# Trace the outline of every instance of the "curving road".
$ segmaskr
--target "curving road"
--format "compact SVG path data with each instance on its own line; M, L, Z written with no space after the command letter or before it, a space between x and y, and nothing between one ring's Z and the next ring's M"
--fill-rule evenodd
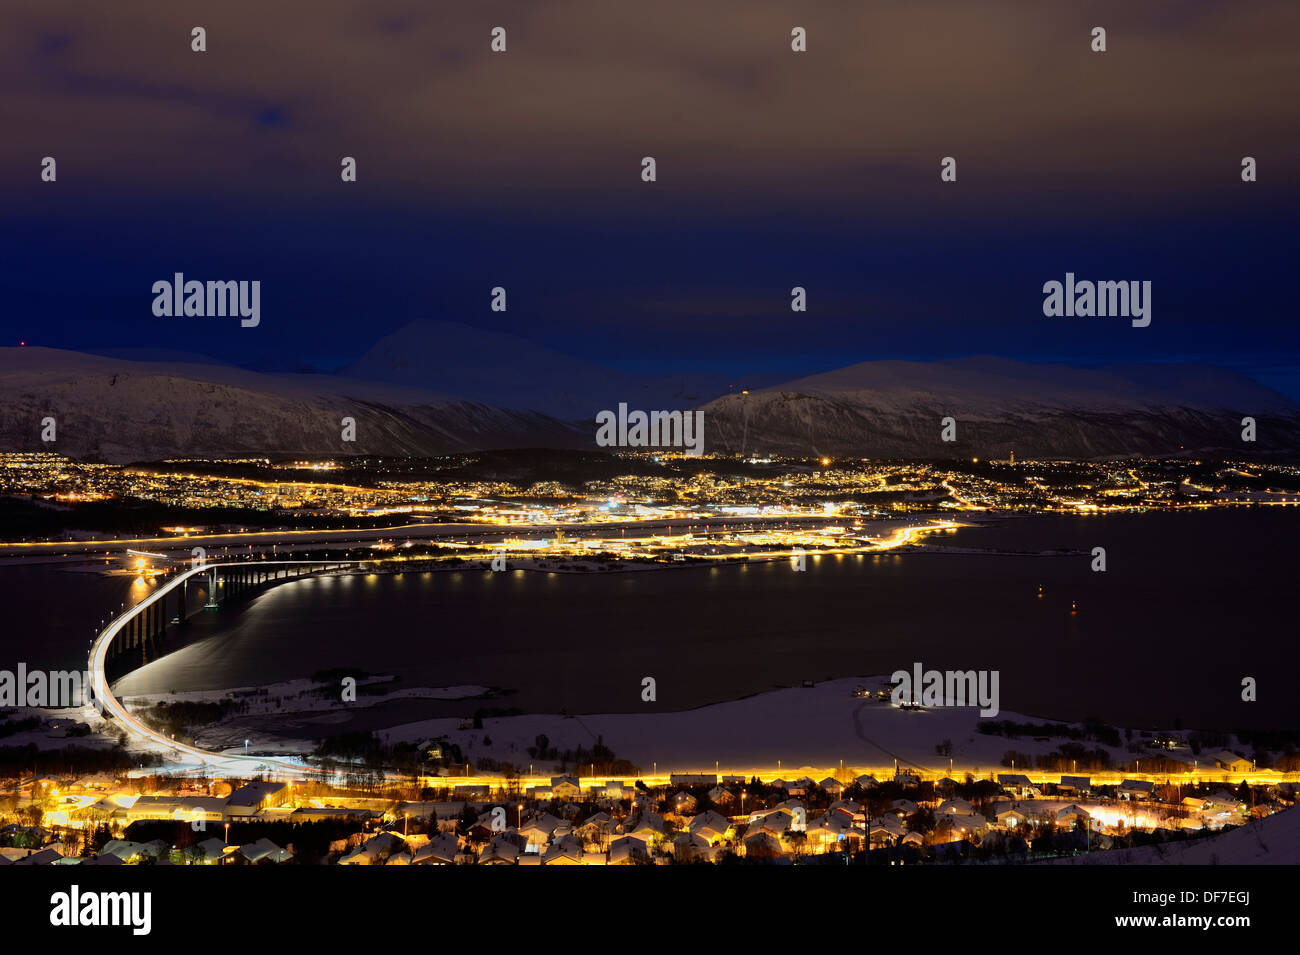
M105 672L105 666L113 640L135 616L196 575L204 575L222 567L241 568L298 565L321 566L323 570L352 566L357 562L337 561L258 561L250 562L208 563L183 572L111 621L92 643L88 665L94 704L103 715L111 715L128 735L193 759L206 769L234 776L270 771L302 778L322 775L322 770L286 760L262 756L223 754L182 744L150 728L131 714L112 693Z

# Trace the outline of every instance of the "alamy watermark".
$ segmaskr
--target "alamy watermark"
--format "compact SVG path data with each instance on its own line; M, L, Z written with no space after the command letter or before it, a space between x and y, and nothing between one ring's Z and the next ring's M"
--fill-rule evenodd
M1132 327L1147 327L1151 320L1151 281L1076 281L1074 272L1067 272L1064 283L1054 280L1046 282L1042 289L1044 294L1043 313L1049 317L1130 317Z
M101 705L93 692L94 683L89 671L63 671L28 670L25 663L19 661L16 671L0 669L0 708L20 707L43 708L74 708L89 704L100 710Z
M682 447L689 456L700 456L703 452L704 419L702 411L628 411L627 403L619 403L617 412L605 409L596 415L595 421L597 425L596 442L599 447L667 448Z
M153 302L153 315L160 317L212 317L241 316L241 327L256 327L260 322L260 280L207 281L185 280L183 273L175 273L172 281L160 280L153 283L152 290L156 297Z
M67 892L59 891L50 896L50 925L57 927L95 926L100 927L129 927L136 936L149 935L151 931L152 894L147 891L108 891L82 890L74 883Z
M999 712L999 670L957 671L924 670L922 664L917 661L911 671L898 670L892 674L890 680L894 685L890 700L896 705L910 704L931 707L980 707L980 716L995 717Z

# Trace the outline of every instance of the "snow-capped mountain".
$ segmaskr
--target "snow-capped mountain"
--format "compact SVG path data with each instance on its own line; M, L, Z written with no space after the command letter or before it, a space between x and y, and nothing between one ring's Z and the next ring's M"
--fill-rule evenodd
M1242 374L1202 365L1118 366L1089 369L981 357L928 363L895 361L867 362L748 393L722 397L704 405L706 446L711 451L760 451L786 454L929 458L964 456L1005 457L1013 450L1022 457L1092 458L1109 456L1294 451L1300 446L1300 406ZM1243 417L1257 419L1257 441L1250 445L1241 440ZM956 441L942 441L943 418L955 419Z
M646 379L614 372L551 353L544 368L570 368L572 381L552 396L588 409L596 401L649 411L703 407L706 451L931 459L963 456L1092 458L1129 455L1295 453L1300 446L1300 405L1240 374L1202 365L1114 366L1092 370L984 357L937 362L875 361L704 402L657 391ZM339 376L256 373L228 366L178 362L146 362L35 347L0 349L0 450L46 450L119 462L189 455L371 454L419 456L513 447L594 447L594 415L555 416L523 403L539 397L518 352L479 355L471 366L484 376L469 396L449 386L467 387L470 363L454 351L405 353L390 337L350 370L355 374L387 354L394 368L445 385L437 391ZM42 418L55 418L58 439L50 445L41 441ZM1240 439L1245 416L1256 418L1257 442L1248 445ZM942 418L955 420L956 442L941 441ZM355 442L342 441L342 420L356 421Z
M528 446L578 447L585 438L567 425L540 413L510 410L433 392L321 375L266 375L218 365L140 362L45 348L0 348L0 450L51 450L71 456L91 456L117 462L189 455L270 454L372 454L424 456L468 450ZM56 441L42 442L42 418L55 418ZM342 418L355 419L355 442L342 441Z

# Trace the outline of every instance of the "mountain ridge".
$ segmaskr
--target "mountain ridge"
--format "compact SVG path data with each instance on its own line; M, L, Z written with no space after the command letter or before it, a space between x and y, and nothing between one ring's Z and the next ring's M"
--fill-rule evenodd
M703 410L706 451L931 459L973 456L1088 458L1202 453L1229 456L1293 453L1300 447L1300 405L1240 373L1205 365L1113 365L1092 369L1021 362L991 355L933 362L871 361L703 401L651 401L651 390L609 394L610 380L570 380L569 395L588 409L616 408L619 402L644 410ZM45 450L118 462L179 456L369 454L423 456L518 447L593 448L595 412L576 420L500 401L343 375L267 374L224 365L151 362L30 346L0 349L0 450ZM1241 418L1257 418L1258 442L1241 442ZM50 415L57 420L57 441L41 442L41 420ZM356 442L341 440L343 417L356 420ZM941 441L941 420L955 420L957 441ZM450 358L430 356L431 378ZM510 378L513 368L502 365L499 378Z

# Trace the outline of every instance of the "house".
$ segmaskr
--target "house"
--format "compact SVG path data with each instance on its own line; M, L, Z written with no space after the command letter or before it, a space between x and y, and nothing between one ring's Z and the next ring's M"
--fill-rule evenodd
M515 865L522 851L517 840L508 835L504 834L491 840L479 855L478 863L482 865Z
M189 855L194 864L222 864L228 852L234 851L233 847L228 847L221 839L209 838L191 847L187 854Z
M664 819L655 813L646 811L642 813L638 818L635 824L630 827L626 827L627 835L635 838L647 845L657 837L662 837L665 832Z
M784 849L779 839L769 831L760 830L748 833L742 841L745 856L752 858L779 858L784 856Z
M919 805L911 800L903 799L898 799L891 802L891 812L907 816L913 815L919 811Z
M1252 771L1253 765L1251 761L1232 751L1222 750L1212 756L1216 767L1231 773L1246 773Z
M41 866L57 864L64 857L57 849L50 847L31 852L23 858L13 863L14 865Z
M250 816L264 809L281 806L286 802L289 792L285 782L255 781L247 784L234 791L226 801L225 808L227 815L234 817L243 817Z
M841 813L831 811L821 815L807 824L807 845L825 847L838 844L859 835L851 820Z
M142 844L121 840L111 840L100 850L99 855L115 855L123 862L129 863L138 862L145 858L155 859L167 853L169 847L160 840Z
M906 828L898 816L891 814L886 815L870 820L867 826L869 844L873 847L892 844L902 838L906 833Z
M806 820L806 808L801 800L791 799L783 802L773 807L775 809L784 810L790 813L796 817L801 817Z
M988 827L988 821L984 814L952 812L943 814L940 818L939 825L948 828L959 838L966 838L973 834L980 834L986 831Z
M479 814L473 824L468 828L467 835L472 841L479 842L488 841L503 830L505 820L497 810L506 807L494 807ZM457 833L458 827L452 819L452 825L444 826L440 820L437 827L439 831Z
M282 849L270 840L266 838L261 838L247 845L240 846L237 851L238 855L248 862L254 864L266 861L274 863L282 863L292 859L293 853L288 849Z
M778 837L791 830L795 814L784 808L760 811L751 814L750 824L746 834L763 831Z
M382 865L391 855L405 851L406 843L400 834L386 831L376 834L338 860L338 865Z
M714 804L720 806L728 806L736 801L736 796L729 790L720 786L716 786L708 791L708 798Z
M568 776L560 776L551 778L551 790L555 799L572 800L581 798L581 789L578 777Z
M1027 776L1023 774L1007 773L997 774L997 781L1004 790L1016 795L1023 795L1033 788L1033 785Z
M693 817L689 822L687 827L689 834L702 837L709 845L715 845L724 840L730 828L730 824L726 817L714 811L710 810Z
M678 835L673 841L673 856L680 863L687 863L699 861L712 861L714 854L714 848L708 840L700 835L687 832Z
M1239 811L1245 804L1234 794L1225 790L1222 790L1205 798L1206 808L1222 811Z
M627 835L613 841L610 845L608 856L608 865L619 865L644 864L649 862L649 858L645 843L641 840Z
M459 839L452 833L440 833L418 850L412 858L412 864L418 864L449 865L454 864L459 851Z
M899 771L895 773L894 782L903 786L920 786L920 779L918 775L911 773Z
M970 814L973 810L973 805L968 801L963 798L955 797L944 801L938 808L938 813L953 813Z
M1014 808L1000 810L996 814L996 820L998 825L1007 829L1017 829L1023 827L1028 820L1027 815L1019 810Z
M713 774L670 774L670 785L681 787L714 786L719 782L717 775Z
M120 818L129 823L145 820L204 821L221 822L228 814L243 817L256 811L245 812L242 806L231 807L228 799L209 797L181 797L161 795L143 795L128 804L122 798L108 797L97 801L92 808L98 807L102 802L107 807L116 804L122 808L109 812L113 818ZM93 817L96 813L87 813Z
M610 780L605 783L603 787L599 790L599 795L604 799L622 800L625 796L626 790L621 780Z
M845 813L851 816L860 816L862 807L857 801L850 799L841 799L831 804L830 810Z
M557 829L564 824L563 820L544 812L532 818L518 829L519 833L526 841L526 852L536 853L549 842Z
M603 849L607 844L610 836L617 828L617 821L606 812L602 811L590 816L575 828L574 832L583 839L585 846Z
M1121 782L1117 790L1117 795L1124 799L1150 799L1154 790L1154 782L1142 780L1126 779Z
M555 839L550 844L543 855L543 865L579 865L584 864L584 847L580 838L572 833Z
M855 783L863 789L869 789L874 788L880 785L878 780L873 775L863 774L855 778Z
M1088 822L1091 818L1090 813L1075 804L1070 804L1059 810L1056 814L1056 820L1058 824L1071 825L1078 821Z
M683 790L678 792L672 797L671 802L676 813L683 815L693 813L697 804L696 798L689 792Z
M815 784L811 778L806 776L798 779L788 781L780 779L774 780L771 784L773 787L782 788L791 796L797 796L806 794Z
M1072 794L1088 794L1090 791L1090 777L1086 776L1066 775L1061 776L1057 787L1059 791Z
M820 781L818 785L821 789L830 794L838 796L843 792L846 787L845 784L833 777L828 776Z

